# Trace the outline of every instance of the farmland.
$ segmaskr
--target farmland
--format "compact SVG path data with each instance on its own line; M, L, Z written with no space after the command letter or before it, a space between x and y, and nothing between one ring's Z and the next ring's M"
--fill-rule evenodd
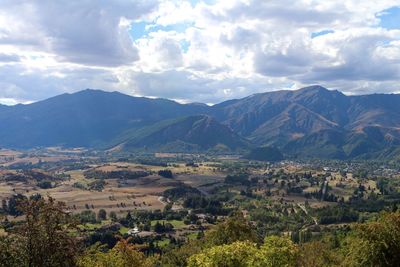
M274 234L290 236L294 241L310 239L334 231L341 231L355 222L362 222L374 217L380 210L390 210L396 208L400 186L399 166L375 162L301 161L267 162L243 160L234 155L218 156L202 154L158 154L122 155L111 152L101 152L52 148L27 151L2 150L0 154L0 196L3 225L0 234L4 236L13 224L18 224L24 217L15 206L21 199L35 199L39 197L50 197L65 204L64 210L78 221L80 234L88 245L100 241L112 246L116 241L115 236L133 237L134 243L151 245L154 251L169 251L179 244L200 238L210 229L238 210L256 226L258 234L262 236Z

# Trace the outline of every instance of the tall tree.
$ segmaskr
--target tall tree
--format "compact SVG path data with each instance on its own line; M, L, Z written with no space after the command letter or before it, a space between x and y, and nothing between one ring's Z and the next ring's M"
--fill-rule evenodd
M384 213L375 221L359 224L355 227L355 234L348 238L348 245L345 249L347 252L346 262L348 266L376 266L380 267L399 266L400 260L400 212L393 213Z
M75 225L72 221L70 216L64 211L66 207L64 203L54 201L50 196L47 201L42 198L23 201L19 208L25 217L25 221L6 238L9 240L3 240L3 245L10 240L14 240L15 245L7 246L5 250L0 250L0 258L7 257L7 255L11 255L8 259L10 259L9 266L49 267L56 266L75 266L76 259L79 249L77 239L73 237L71 231ZM12 255L19 255L18 257L12 257Z

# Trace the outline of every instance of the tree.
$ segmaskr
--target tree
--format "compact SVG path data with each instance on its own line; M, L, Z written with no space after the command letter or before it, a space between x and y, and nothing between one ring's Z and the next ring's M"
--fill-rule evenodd
M100 209L98 212L97 216L99 221L102 221L107 219L107 213L104 209Z
M0 266L15 267L25 266L28 261L26 253L20 253L24 251L24 240L19 236L11 235L6 236L0 236Z
M205 250L198 254L191 256L188 261L188 267L200 267L205 266L209 267L213 266L236 267L250 267L249 263L251 258L256 254L257 250L256 244L251 242L245 241L239 241L231 244L225 245L215 246Z
M375 221L362 224L358 224L355 228L355 234L348 238L348 242L346 262L349 266L397 266L400 261L400 212L396 212L394 213L384 213Z
M257 244L247 241L239 241L226 245L214 246L204 250L200 253L194 255L189 258L188 263L189 267L211 266L238 267L261 267L290 266L296 266L296 262L298 258L298 248L290 239L279 237L268 237L260 248L257 248Z
M251 259L249 261L250 265L248 266L261 267L287 266L295 266L298 258L298 247L291 240L287 238L274 236L270 236L265 239L264 243Z
M83 267L101 266L114 267L149 267L154 266L154 258L150 257L146 257L142 252L138 251L134 245L128 243L128 240L120 240L114 248L106 252L101 252L105 249L98 245L97 245L88 250L78 261L78 266Z
M79 214L80 222L83 223L93 223L93 224L97 222L96 220L96 216L95 212L94 212L90 210L84 210Z
M9 198L8 202L7 213L13 216L18 216L22 215L22 211L18 208L22 202L26 201L27 199L24 195L20 194L16 194Z
M37 184L37 186L41 188L42 189L48 189L52 188L52 183L49 181L45 180L43 181L39 181Z
M188 259L193 255L201 252L201 251L204 246L205 245L204 240L192 240L187 243L186 243L182 246L167 252L163 254L162 261L162 266L168 267L183 266L187 266Z
M218 225L206 235L206 239L209 244L214 245L230 244L236 241L246 241L257 242L257 236L253 226L246 220L241 212L236 212L231 216L226 219L226 221Z
M171 170L165 169L167 170L162 170L158 171L158 175L159 175L165 178L173 178L173 174Z
M338 253L334 253L337 251L332 250L326 243L319 241L312 241L302 244L300 251L301 256L299 260L299 265L302 266L340 266L341 260Z
M111 211L109 214L110 219L114 222L116 222L118 220L117 215L115 211Z
M257 241L257 237L253 227L244 217L241 212L238 212L227 218L225 222L219 224L212 230L205 235L205 237L199 240L193 240L178 248L170 251L163 255L162 261L163 265L161 266L186 266L189 257L195 254L200 253L202 249L214 247L220 245L230 244L239 241L252 243ZM195 266L203 266L201 265L192 265ZM228 266L227 264L222 266Z
M66 205L60 202L56 202L50 196L47 200L41 198L37 200L27 200L21 203L20 210L25 216L25 221L13 232L0 242L2 247L9 242L12 246L6 246L6 249L0 249L0 259L4 259L8 260L7 266L26 266L39 267L62 266L75 266L76 257L79 251L78 241L70 234L70 230L75 229L75 224L69 215L64 212Z

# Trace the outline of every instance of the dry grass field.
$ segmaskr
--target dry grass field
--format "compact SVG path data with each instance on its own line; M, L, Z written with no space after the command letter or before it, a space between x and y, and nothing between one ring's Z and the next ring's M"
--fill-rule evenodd
M84 170L76 170L64 172L71 178L56 182L56 187L49 189L42 189L36 186L35 181L21 182L0 182L0 200L7 198L15 194L33 195L38 193L44 196L48 195L59 201L65 202L70 210L74 213L89 209L96 212L100 209L105 209L107 212L114 211L118 213L123 213L129 210L152 210L163 209L166 203L161 200L160 197L164 191L175 185L178 181L195 187L222 182L225 177L221 174L216 172L214 168L204 164L198 167L188 166L184 164L176 164L167 167L143 165L139 164L123 162L114 162L94 165L90 165L92 170L105 172L120 171L145 171L153 173L146 177L130 180L121 181L117 179L105 179L106 183L102 191L89 190L77 188L74 184L79 183L87 187L95 179L87 179L84 175ZM16 163L30 163L34 164L40 161L45 162L55 162L67 159L75 158L75 155L61 155L45 157L26 157L20 158L20 154L12 151L3 151L3 155L13 156L14 158L2 165L6 167ZM166 169L170 169L174 173L175 179L167 179L156 175L157 171ZM6 172L16 172L11 170L4 171L0 171L0 176Z
M23 182L0 180L0 200L8 198L14 194L32 195L38 193L44 196L49 195L59 201L65 202L71 212L79 213L85 210L91 210L97 213L99 209L105 209L108 213L112 211L120 214L132 210L162 210L168 202L161 197L165 190L176 187L180 182L195 188L206 196L210 196L215 188L224 185L225 177L235 171L234 165L244 167L255 177L268 177L264 174L275 173L296 174L300 176L306 172L312 171L314 177L320 178L330 174L326 180L329 186L329 193L345 200L349 199L360 184L364 185L367 193L378 191L375 180L366 179L361 181L349 173L343 178L339 172L318 171L296 164L276 165L260 164L248 167L241 160L229 159L218 160L217 158L191 164L187 164L181 161L169 161L168 166L157 166L128 162L106 160L93 157L80 158L81 150L62 150L55 148L39 153L24 153L8 150L0 150L0 178L8 173L18 174L18 171L7 168L17 163L38 163L39 161L48 163L51 167L53 163L58 167L48 169L47 175L62 175L53 183L54 187L50 189L40 189L34 179ZM273 203L291 203L304 206L306 202L313 208L319 208L338 204L334 202L328 202L313 198L307 198L301 194L288 194L285 188L281 187L282 178L273 184L269 183L265 188L262 183L254 186L254 194L265 196L268 190L271 195L267 199ZM150 173L145 177L130 179L105 179L104 188L100 191L90 189L92 183L100 180L93 178L86 178L84 174L87 170L105 173L121 171L135 172L140 171ZM309 181L303 179L296 186L303 187L303 193L312 193L317 192L321 189L322 181L311 186ZM246 186L230 185L229 191L239 196L246 190ZM172 171L174 179L165 178L158 175L158 171L167 169ZM79 163L73 171L62 167L69 160ZM155 156L160 159L170 158L178 155L165 153L160 153ZM173 206L173 210L182 208L182 203L178 201ZM46 173L46 171L38 169L36 170Z

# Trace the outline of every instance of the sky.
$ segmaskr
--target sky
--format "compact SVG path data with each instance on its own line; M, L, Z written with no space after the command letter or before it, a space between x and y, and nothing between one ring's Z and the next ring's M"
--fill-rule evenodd
M367 1L363 0L240 0L56 0L0 0L0 103L9 105L34 102L64 93L71 93L88 88L122 92L129 95L168 98L183 102L217 103L228 99L244 97L256 93L286 89L297 89L308 85L319 84L330 89L337 89L347 94L400 93L400 0Z

